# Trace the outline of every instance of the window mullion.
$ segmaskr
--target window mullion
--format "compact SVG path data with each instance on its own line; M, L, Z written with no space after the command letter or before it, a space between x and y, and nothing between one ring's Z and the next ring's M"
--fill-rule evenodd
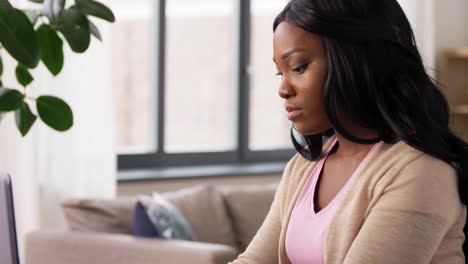
M237 66L238 102L238 140L237 149L239 162L245 161L248 152L249 134L249 94L250 78L248 69L250 61L250 25L251 27L250 18L250 0L238 0L238 5L237 16L238 20L237 27L237 40L238 56L237 60L238 62Z
M155 17L156 26L155 28L156 32L155 36L156 36L155 42L157 47L155 52L156 56L155 60L156 68L156 74L155 87L157 91L155 94L156 96L155 100L157 109L156 122L156 134L157 142L156 140L157 152L159 154L163 154L164 150L165 124L165 77L165 62L166 22L165 24L166 19L165 10L166 4L166 0L157 0L156 3L156 19Z

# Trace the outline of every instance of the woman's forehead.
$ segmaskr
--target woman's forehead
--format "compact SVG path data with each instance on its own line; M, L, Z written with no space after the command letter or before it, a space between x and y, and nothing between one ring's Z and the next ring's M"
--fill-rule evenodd
M274 33L273 38L274 59L276 60L281 59L282 55L287 52L294 49L302 49L306 51L318 51L322 50L322 40L320 36L316 34L306 31L299 27L287 22L281 22L276 29Z

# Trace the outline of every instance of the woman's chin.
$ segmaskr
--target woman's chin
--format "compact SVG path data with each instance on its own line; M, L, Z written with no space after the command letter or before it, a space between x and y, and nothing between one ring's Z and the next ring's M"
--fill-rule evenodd
M298 123L294 123L294 125L297 131L298 132L303 135L310 135L315 134L312 132L314 131L307 127L304 127L302 124Z

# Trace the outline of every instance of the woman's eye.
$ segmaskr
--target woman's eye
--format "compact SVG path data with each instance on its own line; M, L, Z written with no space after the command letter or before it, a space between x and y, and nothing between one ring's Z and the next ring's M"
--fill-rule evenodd
M308 65L309 64L304 64L298 67L293 69L293 72L298 73L300 74L304 72Z
M304 64L298 67L293 69L292 71L296 73L301 74L305 71L308 66L308 64ZM282 76L282 73L280 72L278 72L274 75L278 76Z

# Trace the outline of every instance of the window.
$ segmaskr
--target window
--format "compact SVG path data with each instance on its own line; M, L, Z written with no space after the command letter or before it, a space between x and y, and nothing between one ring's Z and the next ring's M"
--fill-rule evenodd
M289 136L289 130L292 124L287 120L284 108L284 102L278 95L277 90L280 83L280 77L274 76L276 69L272 61L272 25L275 17L287 3L287 1L256 0L252 0L251 5L251 37L250 52L251 56L250 89L250 106L249 131L250 135L249 146L251 150L273 150L283 148L288 148L291 144Z
M166 44L165 79L166 103L164 111L165 117L165 136L164 141L165 151L171 153L180 152L231 151L236 148L235 130L236 126L236 87L234 79L235 50L234 33L235 26L234 19L234 0L205 0L201 1L185 0L166 0Z
M279 82L272 59L272 25L274 17L286 5L287 1L274 0L138 0L129 2L124 0L112 0L110 5L116 13L117 21L113 28L113 68L116 108L118 163L119 170L161 168L177 166L227 164L250 164L262 162L284 162L294 154L289 137L290 124L286 117L282 102L277 93Z
M155 55L154 48L155 43L154 24L154 0L140 0L129 3L124 0L112 0L110 5L118 19L112 26L112 71L115 102L116 134L117 138L116 142L119 153L150 153L156 151L156 126L154 125L156 116L154 107L156 95L154 88L155 84L153 76L155 71L154 62Z

